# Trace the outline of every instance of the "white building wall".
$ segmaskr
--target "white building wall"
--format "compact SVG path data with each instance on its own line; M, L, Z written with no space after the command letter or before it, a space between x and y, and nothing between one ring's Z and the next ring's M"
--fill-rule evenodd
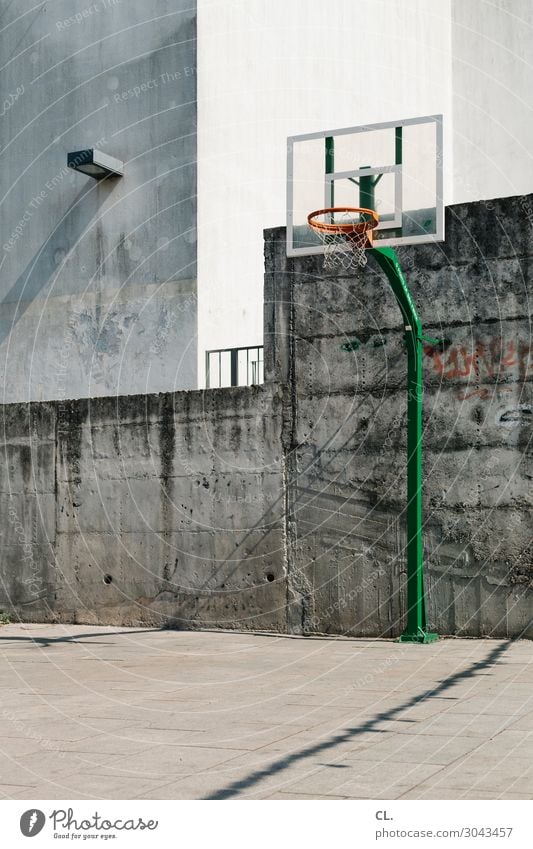
M287 135L411 116L442 112L445 118L445 203L450 203L532 192L533 3L529 0L337 0L332 4L317 0L292 3L278 0L199 0L199 373L202 378L204 349L257 344L262 340L262 228L285 223L285 143Z
M200 0L198 13L199 53L198 101L199 229L199 373L202 378L204 349L257 344L262 341L263 228L285 223L286 137L291 134L441 112L446 116L448 140L446 151L448 169L451 161L451 0L337 0L332 4L317 0L291 2L277 0Z
M533 155L532 148L533 126L533 2L527 0L453 0L452 36L453 50L453 77L454 201L458 202L533 192Z

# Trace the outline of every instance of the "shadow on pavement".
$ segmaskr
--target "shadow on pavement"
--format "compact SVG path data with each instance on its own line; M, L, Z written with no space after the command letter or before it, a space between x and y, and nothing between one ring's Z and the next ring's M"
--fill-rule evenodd
M161 628L143 628L143 629L123 631L88 633L74 634L55 637L23 636L0 636L0 641L13 642L17 641L30 642L40 646L49 646L60 643L75 643L90 639L91 644L97 644L94 638L110 636L116 637L157 632L161 632L165 630Z
M467 669L457 673L442 681L432 688L412 697L398 706L377 714L371 719L358 726L346 729L322 742L311 745L300 751L285 756L218 791L204 798L211 800L223 800L238 796L241 792L249 789L265 778L281 773L285 769L314 755L331 751L337 745L349 741L366 732L379 730L378 726L381 722L396 719L400 713L410 708L435 698L440 697L456 683L483 673L482 671L494 665L515 640L510 640L491 649L487 657L473 664Z

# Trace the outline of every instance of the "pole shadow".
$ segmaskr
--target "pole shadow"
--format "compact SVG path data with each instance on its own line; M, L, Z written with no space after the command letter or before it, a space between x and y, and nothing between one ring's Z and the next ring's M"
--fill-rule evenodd
M257 785L264 779L281 773L291 766L317 754L331 752L336 746L349 741L366 732L380 732L379 723L397 719L399 714L410 708L435 698L455 698L442 695L457 683L475 676L485 674L483 671L498 663L503 655L515 640L510 640L491 650L486 658L475 663L467 669L455 674L422 693L412 697L396 707L380 713L358 726L347 728L328 739L287 755L233 783L204 798L208 800L223 800L237 797L242 793Z

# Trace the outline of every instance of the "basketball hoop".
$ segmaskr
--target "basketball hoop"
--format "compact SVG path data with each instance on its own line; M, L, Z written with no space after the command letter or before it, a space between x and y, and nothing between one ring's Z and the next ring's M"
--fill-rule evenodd
M354 270L358 267L363 267L367 264L366 249L372 247L373 241L373 229L379 224L379 216L374 210L365 208L347 207L332 207L311 212L307 217L308 225L317 233L324 245L324 266L327 270L338 268L346 270Z

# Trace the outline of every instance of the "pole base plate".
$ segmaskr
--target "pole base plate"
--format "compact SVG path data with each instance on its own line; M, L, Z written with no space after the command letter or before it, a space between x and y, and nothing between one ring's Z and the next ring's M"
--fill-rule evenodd
M405 632L398 638L397 642L402 643L414 643L427 644L435 642L439 639L439 635L436 633L424 631L420 629L419 631L412 633Z

